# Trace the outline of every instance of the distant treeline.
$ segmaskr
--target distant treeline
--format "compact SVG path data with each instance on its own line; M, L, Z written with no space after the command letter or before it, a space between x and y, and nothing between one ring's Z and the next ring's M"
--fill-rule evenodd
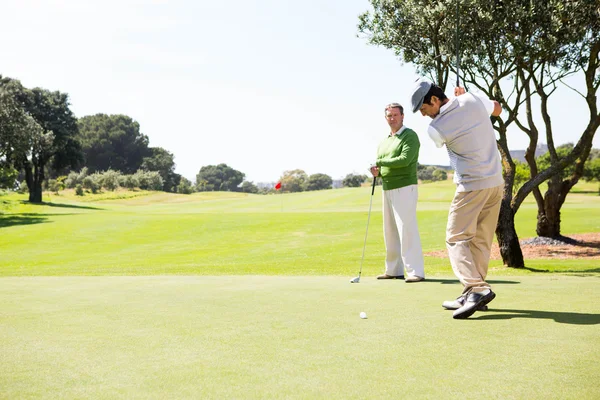
M58 91L51 91L41 88L26 89L18 80L0 76L0 188L17 189L28 192L30 202L41 202L43 190L56 191L69 188L76 189L79 194L120 188L157 190L187 194L199 191L238 191L250 193L270 193L276 190L274 186L260 188L252 182L245 181L245 174L224 164L201 166L194 183L175 172L175 156L163 147L150 147L148 136L142 133L138 122L126 115L98 114L76 118L71 110L68 95ZM279 191L292 192L331 189L334 182L329 175L319 173L308 176L301 168L284 172L279 179ZM446 179L446 173L443 168L428 166L419 166L419 179L426 181ZM359 187L368 177L364 175L348 174L342 181L343 187Z

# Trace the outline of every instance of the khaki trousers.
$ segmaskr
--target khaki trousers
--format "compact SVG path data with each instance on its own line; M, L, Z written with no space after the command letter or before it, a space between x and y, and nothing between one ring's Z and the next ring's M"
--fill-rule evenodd
M386 250L385 271L386 275L397 276L404 275L405 268L407 276L414 276L425 277L424 268L424 261L417 221L416 211L418 196L418 185L410 185L402 188L383 191L383 216L384 238Z
M498 220L503 190L503 185L492 188L466 192L456 192L450 207L446 233L446 243L450 260L454 273L464 286L463 294L474 292L482 292L492 287L485 281L487 274L491 247Z

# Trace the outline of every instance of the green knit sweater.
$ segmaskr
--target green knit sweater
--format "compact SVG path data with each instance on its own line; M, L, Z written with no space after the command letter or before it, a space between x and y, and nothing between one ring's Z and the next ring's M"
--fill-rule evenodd
M380 168L380 174L383 184L383 190L391 190L407 186L418 183L417 176L417 165L420 143L417 135L413 130L406 128L398 135L389 136L381 142L378 148L376 165Z

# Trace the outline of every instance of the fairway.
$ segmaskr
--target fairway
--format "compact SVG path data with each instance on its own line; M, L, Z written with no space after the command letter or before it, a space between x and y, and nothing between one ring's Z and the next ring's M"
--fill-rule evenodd
M411 398L464 398L476 391L477 397L500 399L591 399L600 396L598 387L600 348L600 317L596 303L588 300L596 297L598 278L562 277L527 277L491 280L498 294L487 313L479 312L471 319L457 322L439 304L460 292L460 284L450 277L441 277L422 284L368 280L354 285L339 277L189 277L158 276L141 277L2 278L0 350L0 398L106 398L307 398ZM359 312L365 311L369 319L359 319Z
M0 197L0 227L3 239L0 243L0 276L143 275L298 275L350 276L357 274L362 252L370 191L367 187L275 195L250 195L242 193L198 193L188 196L168 193L110 192L94 196L77 197L70 191L60 195L46 194L48 201L40 206L24 203L25 196L12 195ZM445 227L448 209L453 193L453 185L449 182L420 185L418 209L419 228L424 252L445 249ZM562 213L564 234L600 231L600 196L576 193L568 196ZM367 276L381 273L385 251L383 242L380 187L375 191L363 272ZM535 203L528 198L516 215L517 231L522 238L535 236ZM527 265L538 270L582 272L597 271L597 260L578 260L577 265L532 261ZM426 274L453 274L446 258L426 257ZM513 274L514 270L504 268L500 260L490 263L496 273Z
M426 282L415 284L374 279L382 271L384 254L380 190L375 192L361 284L350 284L360 265L370 188L365 187L278 195L250 195L239 193L197 193L190 196L148 192L111 192L78 197L69 192L49 195L43 205L28 204L20 194L0 196L0 399L225 398L453 399L473 396L497 399L599 399L600 313L596 298L600 275L596 259L526 260L527 270L505 268L499 260L491 261L489 279L498 296L487 312L478 312L468 320L456 321L440 304L455 297L462 291L446 258L426 256ZM447 209L453 193L451 182L419 185L418 219L424 251L443 250ZM563 234L600 232L600 197L586 192L570 194L563 208ZM535 204L528 198L517 215L516 226L521 237L535 236Z

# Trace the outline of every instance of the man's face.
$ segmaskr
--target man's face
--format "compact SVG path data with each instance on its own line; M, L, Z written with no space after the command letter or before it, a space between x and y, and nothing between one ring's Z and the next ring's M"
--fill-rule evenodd
M394 132L398 130L402 127L404 115L401 113L399 108L387 108L385 114L387 122L390 127Z
M431 104L427 104L425 103L421 106L420 111L423 116L428 116L433 119L434 118L439 114L440 109L441 105L442 105L440 100L435 96L431 96Z

